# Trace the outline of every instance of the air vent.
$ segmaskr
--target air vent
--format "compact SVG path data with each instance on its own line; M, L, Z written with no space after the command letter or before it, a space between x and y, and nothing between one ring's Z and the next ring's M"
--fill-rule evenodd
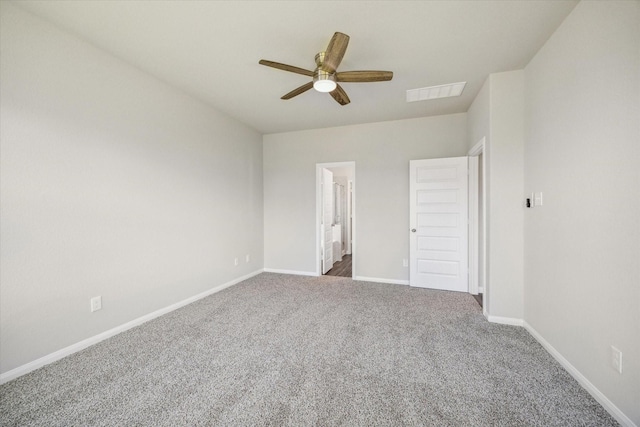
M459 82L450 84L414 89L406 91L406 102L412 102L442 98L460 96L467 82Z

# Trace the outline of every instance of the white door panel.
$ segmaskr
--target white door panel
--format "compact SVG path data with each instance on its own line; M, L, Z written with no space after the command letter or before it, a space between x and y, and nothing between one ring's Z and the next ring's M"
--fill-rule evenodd
M322 229L321 233L322 237L322 274L326 274L333 266L333 233L332 226L334 209L333 208L333 173L329 170L323 167L322 172L322 179L321 183L322 189Z
M410 285L414 286L464 292L468 292L468 209L468 194L467 157L441 159L415 160L410 163Z

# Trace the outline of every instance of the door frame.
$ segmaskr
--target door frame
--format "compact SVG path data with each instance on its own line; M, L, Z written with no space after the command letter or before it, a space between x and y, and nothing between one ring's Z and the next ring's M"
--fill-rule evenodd
M489 287L487 280L487 235L486 231L487 215L487 162L486 137L483 137L469 150L468 155L470 160L469 165L469 292L473 294L482 293L483 305L483 314L487 314L487 306ZM478 181L479 177L478 168L478 158L482 153L482 190L479 189ZM478 212L479 212L479 191L482 191L482 222L480 223ZM482 230L482 248L480 248L479 235L479 230ZM482 267L482 277L480 277L480 267ZM479 286L480 281L484 286Z
M356 252L356 199L356 161L346 161L344 162L316 163L316 219L315 223L316 237L316 276L322 276L321 224L322 220L322 189L321 185L322 179L322 169L325 168L329 169L341 167L347 167L352 168L353 172L351 200L351 242L352 264L352 278L356 277Z

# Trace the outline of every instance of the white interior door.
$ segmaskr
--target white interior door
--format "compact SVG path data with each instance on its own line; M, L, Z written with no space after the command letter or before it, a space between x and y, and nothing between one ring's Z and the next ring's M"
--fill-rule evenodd
M322 179L321 183L322 191L322 209L321 226L322 258L322 274L326 274L333 266L333 237L332 224L334 211L333 206L333 173L329 170L325 168L322 168Z
M468 164L467 157L449 158L410 161L410 285L420 287L464 292L468 291Z

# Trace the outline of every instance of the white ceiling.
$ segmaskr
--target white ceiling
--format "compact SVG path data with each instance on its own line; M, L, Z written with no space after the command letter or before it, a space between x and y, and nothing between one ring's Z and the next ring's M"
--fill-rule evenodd
M554 0L546 1L287 1L76 1L16 1L19 6L48 20L122 59L207 103L263 133L270 133L465 112L490 73L523 68L578 2ZM288 101L279 100L280 96L309 81L308 77L258 65L261 58L314 70L314 55L324 49L336 30L352 37L339 70L386 70L395 72L392 82L342 84L352 103L342 107L328 95L311 90ZM461 97L406 103L406 90L460 81L468 82Z

